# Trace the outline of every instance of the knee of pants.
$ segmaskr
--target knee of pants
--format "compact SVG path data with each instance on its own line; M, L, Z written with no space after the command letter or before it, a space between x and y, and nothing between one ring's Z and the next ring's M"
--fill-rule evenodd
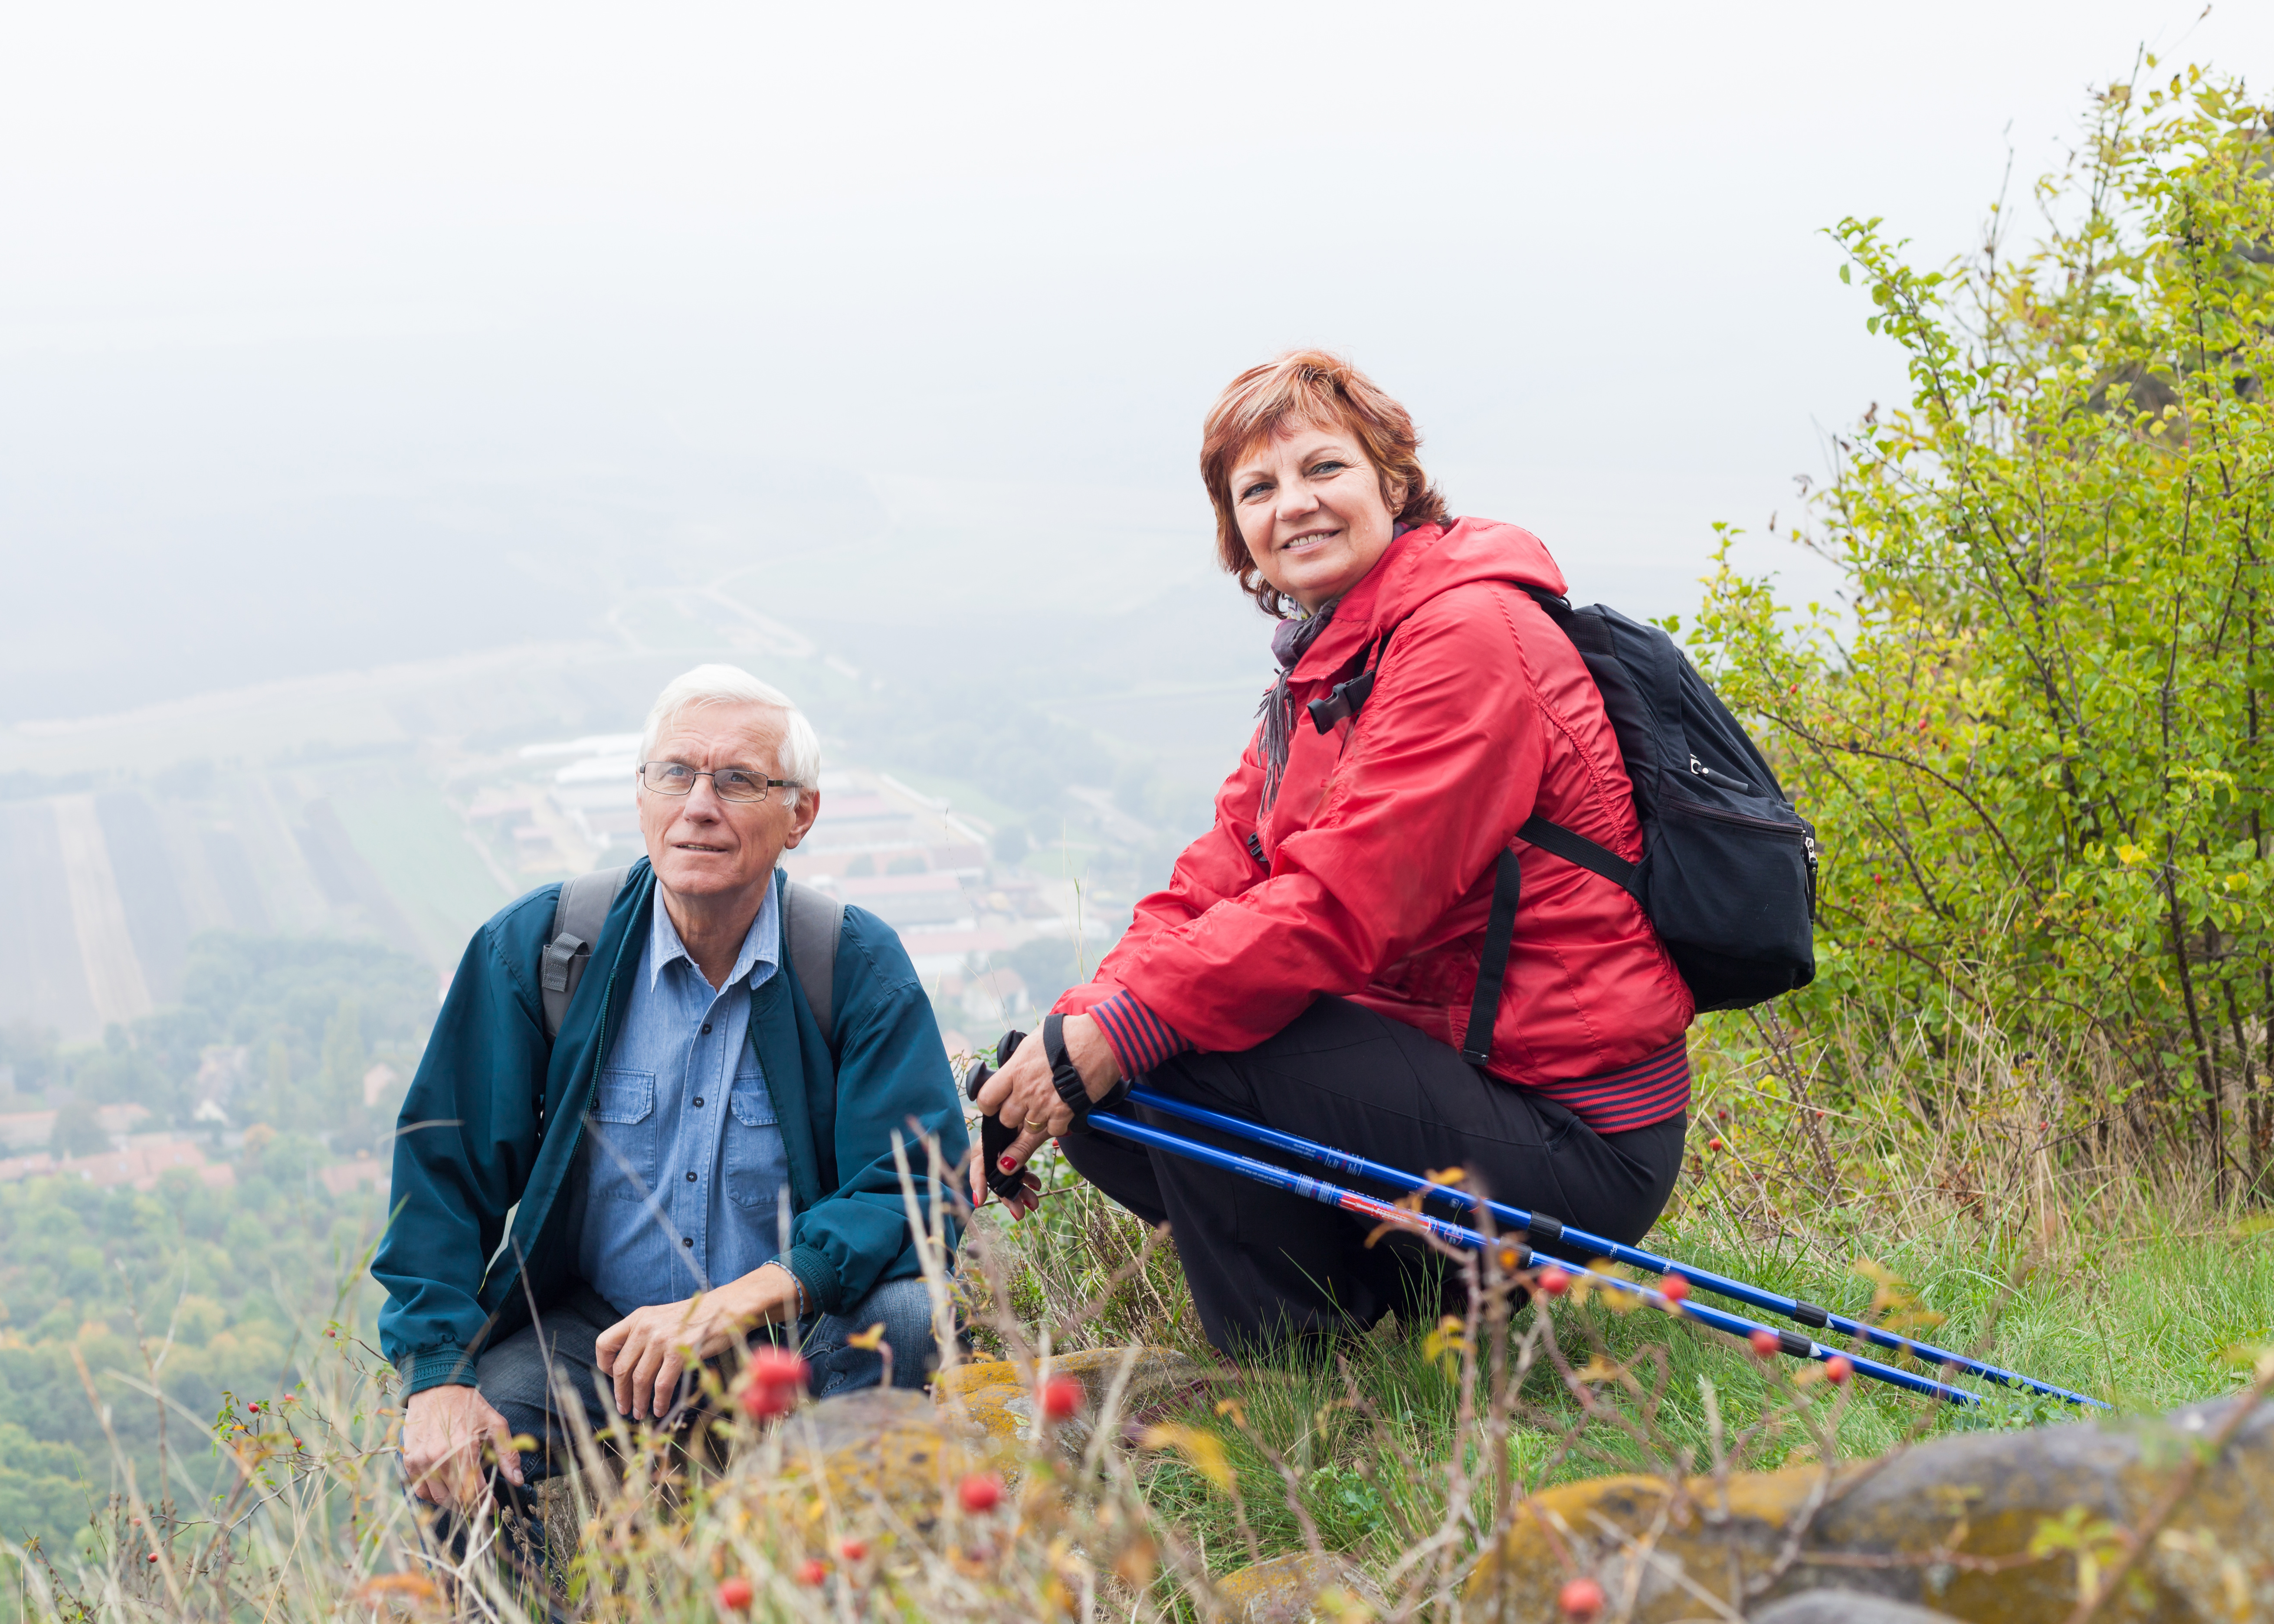
M922 1279L911 1278L883 1282L842 1314L829 1316L817 1324L808 1350L815 1367L812 1388L817 1397L879 1385L885 1375L880 1354L848 1345L848 1339L882 1323L885 1342L892 1350L892 1386L900 1388L921 1387L937 1357L930 1293Z

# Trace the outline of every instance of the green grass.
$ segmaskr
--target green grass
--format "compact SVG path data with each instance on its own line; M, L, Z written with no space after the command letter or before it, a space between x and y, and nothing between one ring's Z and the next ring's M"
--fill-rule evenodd
M2274 1225L2172 1223L2151 1200L2135 1203L2122 1233L2071 1229L2035 1251L2007 1233L1958 1217L1905 1233L1851 1222L1837 1237L1796 1231L1775 1240L1733 1237L1694 1186L1645 1244L1664 1255L1870 1320L1880 1285L1851 1266L1865 1259L1895 1277L1894 1289L1941 1321L1915 1327L1914 1335L2110 1402L2120 1411L2154 1412L2235 1390L2248 1376L2234 1350L2274 1340ZM1235 1496L1172 1451L1152 1456L1144 1491L1156 1509L1193 1530L1226 1568L1245 1560L1306 1548L1299 1505L1326 1545L1380 1572L1443 1516L1452 1451L1479 1448L1480 1431L1461 1420L1462 1386L1425 1345L1429 1325L1389 1320L1345 1345L1340 1368L1266 1360L1159 1419L1214 1433L1236 1472ZM1707 1391L1727 1440L1788 1406L1790 1390L1732 1338L1651 1312L1565 1304L1554 1309L1555 1336L1573 1368L1597 1353L1632 1372L1646 1396L1618 1400L1630 1418L1649 1412L1648 1441L1600 1420L1579 1427L1578 1404L1544 1361L1524 1383L1508 1447L1511 1473L1527 1490L1613 1472L1705 1469L1713 1457ZM1038 1215L1013 1227L995 1213L980 1217L983 1243L997 1251L1013 1315L1028 1333L1049 1322L1058 1348L1152 1342L1216 1361L1201 1337L1170 1246L1136 1265L1145 1231L1052 1159L1039 1169L1053 1195ZM1919 1437L2074 1420L2070 1406L1972 1381L1986 1402L1962 1410L1860 1378L1839 1402L1823 1383L1807 1390L1844 1456L1869 1457ZM1787 1417L1751 1447L1741 1465L1766 1470L1813 1455L1814 1442ZM992 1297L979 1289L973 1315L987 1343ZM1291 1492L1267 1449L1294 1470ZM1510 1327L1519 1336L1535 1311L1525 1307Z

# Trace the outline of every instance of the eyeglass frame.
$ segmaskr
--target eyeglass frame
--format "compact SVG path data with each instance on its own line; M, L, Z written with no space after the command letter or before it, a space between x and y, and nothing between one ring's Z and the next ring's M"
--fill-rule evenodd
M714 795L723 803L741 805L764 805L773 788L801 788L797 781L762 777L745 768L734 767L707 771L694 770L688 763L664 759L640 763L636 769L636 777L643 790L681 800L692 794L693 778L712 778ZM742 773L763 786L757 796L747 798L727 795L718 788L717 778L719 771ZM674 792L650 783L647 770L654 765L677 768L690 773L690 781L684 791Z

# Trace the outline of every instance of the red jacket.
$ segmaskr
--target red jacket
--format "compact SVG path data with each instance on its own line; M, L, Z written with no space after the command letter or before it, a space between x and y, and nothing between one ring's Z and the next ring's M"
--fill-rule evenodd
M1344 601L1293 671L1294 736L1276 804L1261 811L1260 733L1217 795L1215 826L1181 854L1167 889L1147 898L1091 984L1068 992L1058 1009L1076 1013L1124 991L1171 1031L1169 1049L1240 1051L1277 1033L1321 994L1343 995L1458 1049L1468 1022L1498 853L1517 846L1524 888L1487 1067L1492 1075L1562 1098L1599 1128L1637 1128L1687 1109L1689 1069L1680 1041L1694 1011L1690 992L1637 903L1617 885L1515 838L1534 811L1634 860L1641 839L1619 748L1593 681L1565 635L1517 583L1564 592L1562 573L1538 538L1515 526L1465 519L1405 533ZM1303 706L1359 671L1383 632L1392 633L1361 717L1321 736Z

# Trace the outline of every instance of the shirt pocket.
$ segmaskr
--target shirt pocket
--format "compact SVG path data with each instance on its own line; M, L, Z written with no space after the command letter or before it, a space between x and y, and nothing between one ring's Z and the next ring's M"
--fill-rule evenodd
M747 1209L772 1209L777 1205L787 1179L787 1160L775 1107L763 1074L748 1069L734 1078L730 1094L730 1114L723 1159L725 1186L728 1198L735 1206Z
M658 1154L655 1103L656 1073L650 1071L614 1069L603 1071L597 1082L589 1116L588 1190L592 1196L636 1202L646 1201L654 1189Z

